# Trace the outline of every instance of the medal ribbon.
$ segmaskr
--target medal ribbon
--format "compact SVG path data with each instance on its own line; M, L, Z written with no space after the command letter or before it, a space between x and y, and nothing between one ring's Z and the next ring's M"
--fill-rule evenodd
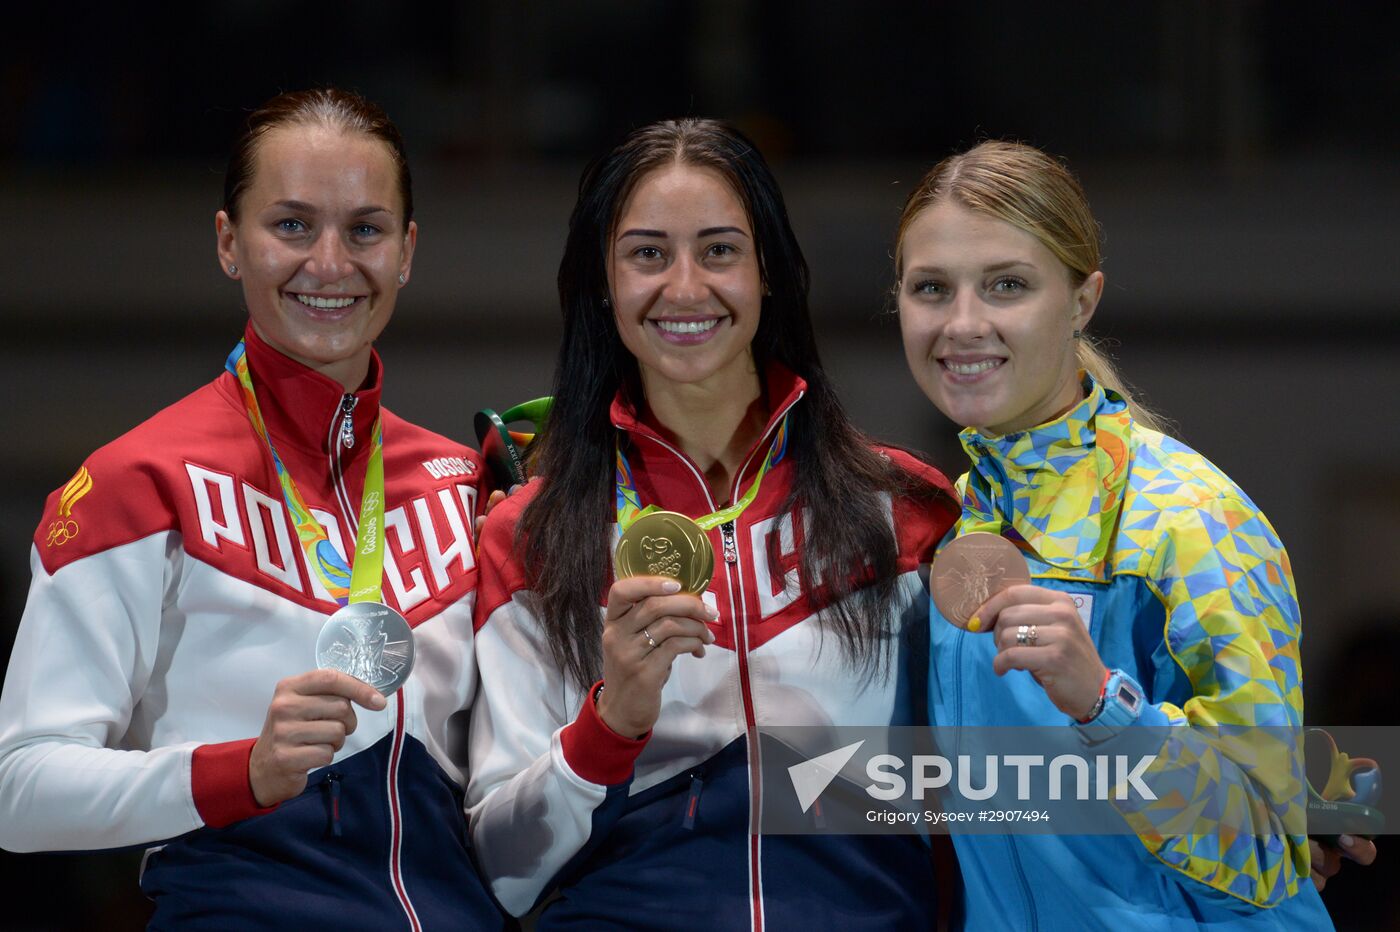
M1100 531L1085 566L1098 566L1106 557L1121 511L1128 474L1130 413L1125 409L1115 412L1098 411L1094 416L1095 450ZM990 482L977 463L966 477L962 500L963 513L957 528L957 536L980 531L1001 535L1005 522L999 513L998 503L1002 493L1001 482Z
M272 443L263 418L250 375L244 342L240 341L226 360L226 369L235 376L241 386L250 422L270 453L286 504L309 564L333 599L340 605L365 601L382 602L384 487L382 416L377 417L373 426L371 451L366 474L356 541L353 571L330 543L326 532L310 511Z
M782 460L787 448L787 418L785 415L777 427L768 451L747 491L734 504L693 520L702 530L709 530L735 519L756 499L767 470ZM616 448L616 496L617 520L620 530L625 531L639 518L660 509L655 505L642 506L633 478L632 470L619 442Z

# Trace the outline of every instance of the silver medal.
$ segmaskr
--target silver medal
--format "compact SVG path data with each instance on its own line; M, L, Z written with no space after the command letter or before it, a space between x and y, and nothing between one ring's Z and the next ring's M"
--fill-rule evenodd
M338 610L323 625L315 648L318 668L337 670L368 683L387 696L399 689L410 675L414 660L414 644L411 627L401 614L382 603L366 601L350 604Z

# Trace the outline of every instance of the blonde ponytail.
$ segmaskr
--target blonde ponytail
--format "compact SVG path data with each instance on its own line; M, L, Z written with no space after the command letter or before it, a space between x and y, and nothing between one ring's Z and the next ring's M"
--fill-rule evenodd
M1081 335L1076 347L1076 351L1079 368L1085 370L1097 383L1121 396L1127 404L1137 425L1165 434L1169 432L1167 423L1155 412L1136 399L1133 391L1123 380L1111 358L1087 335Z

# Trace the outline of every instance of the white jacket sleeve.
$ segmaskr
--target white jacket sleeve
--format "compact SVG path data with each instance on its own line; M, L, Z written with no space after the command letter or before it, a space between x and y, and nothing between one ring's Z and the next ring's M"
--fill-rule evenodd
M612 732L598 717L592 696L567 683L549 655L540 626L529 608L529 592L517 592L489 614L475 636L481 683L473 708L470 743L470 777L467 800L472 837L479 863L500 903L514 915L523 915L554 886L555 878L603 837L625 807L634 762L647 739L627 739ZM488 558L483 554L482 573L490 573Z
M173 570L171 551L178 534L163 532L66 564L50 576L34 551L32 558L33 581L0 700L0 846L13 851L96 849L146 843L178 836L203 824L193 798L191 772L194 743L147 751L123 749L129 722L156 664L163 606Z

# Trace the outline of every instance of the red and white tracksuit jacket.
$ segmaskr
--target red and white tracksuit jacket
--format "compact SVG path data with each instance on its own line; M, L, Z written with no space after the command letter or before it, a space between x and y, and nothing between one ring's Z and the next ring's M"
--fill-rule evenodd
M148 858L141 885L157 903L153 928L396 928L499 927L502 920L473 869L462 813L461 715L477 689L471 626L477 575L471 533L482 469L476 453L384 411L386 497L384 598L414 625L417 657L413 674L379 714L356 707L358 726L331 766L312 773L305 793L271 810L259 810L248 783L248 758L278 680L315 668L316 635L336 605L307 565L265 445L252 430L235 377L226 373L93 454L67 486L51 495L34 540L32 586L0 701L0 846L16 851L89 849L165 844ZM342 555L353 546L373 423L380 411L381 366L376 354L366 388L354 393L268 347L249 327L246 336L249 364L272 440L308 504Z
M926 603L918 572L955 516L946 510L901 503L891 509L899 543L904 610L887 622L897 645L889 675L872 677L851 666L818 618L820 610L796 585L802 523L778 512L794 478L791 453L769 471L755 501L732 524L707 532L717 557L714 578L703 598L720 612L705 658L678 657L662 693L662 711L648 740L633 740L615 734L599 719L593 702L555 666L512 546L520 512L535 490L527 487L493 511L482 534L476 645L482 685L472 715L469 816L480 861L498 899L509 911L521 915L553 891L559 896L545 907L538 928L661 927L670 929L927 928L935 921L930 858L921 838L906 836L765 836L750 832L760 810L762 761L754 729L774 725L912 725L922 709L918 671L927 667L926 649L907 642L926 634ZM697 517L718 506L695 464L618 400L611 408L643 502ZM780 418L801 399L805 384L776 366L767 379L775 413L734 483L734 498L751 482ZM897 451L887 453L903 466L946 488L945 478ZM781 564L770 568L766 553L775 534ZM736 558L724 559L726 537Z

